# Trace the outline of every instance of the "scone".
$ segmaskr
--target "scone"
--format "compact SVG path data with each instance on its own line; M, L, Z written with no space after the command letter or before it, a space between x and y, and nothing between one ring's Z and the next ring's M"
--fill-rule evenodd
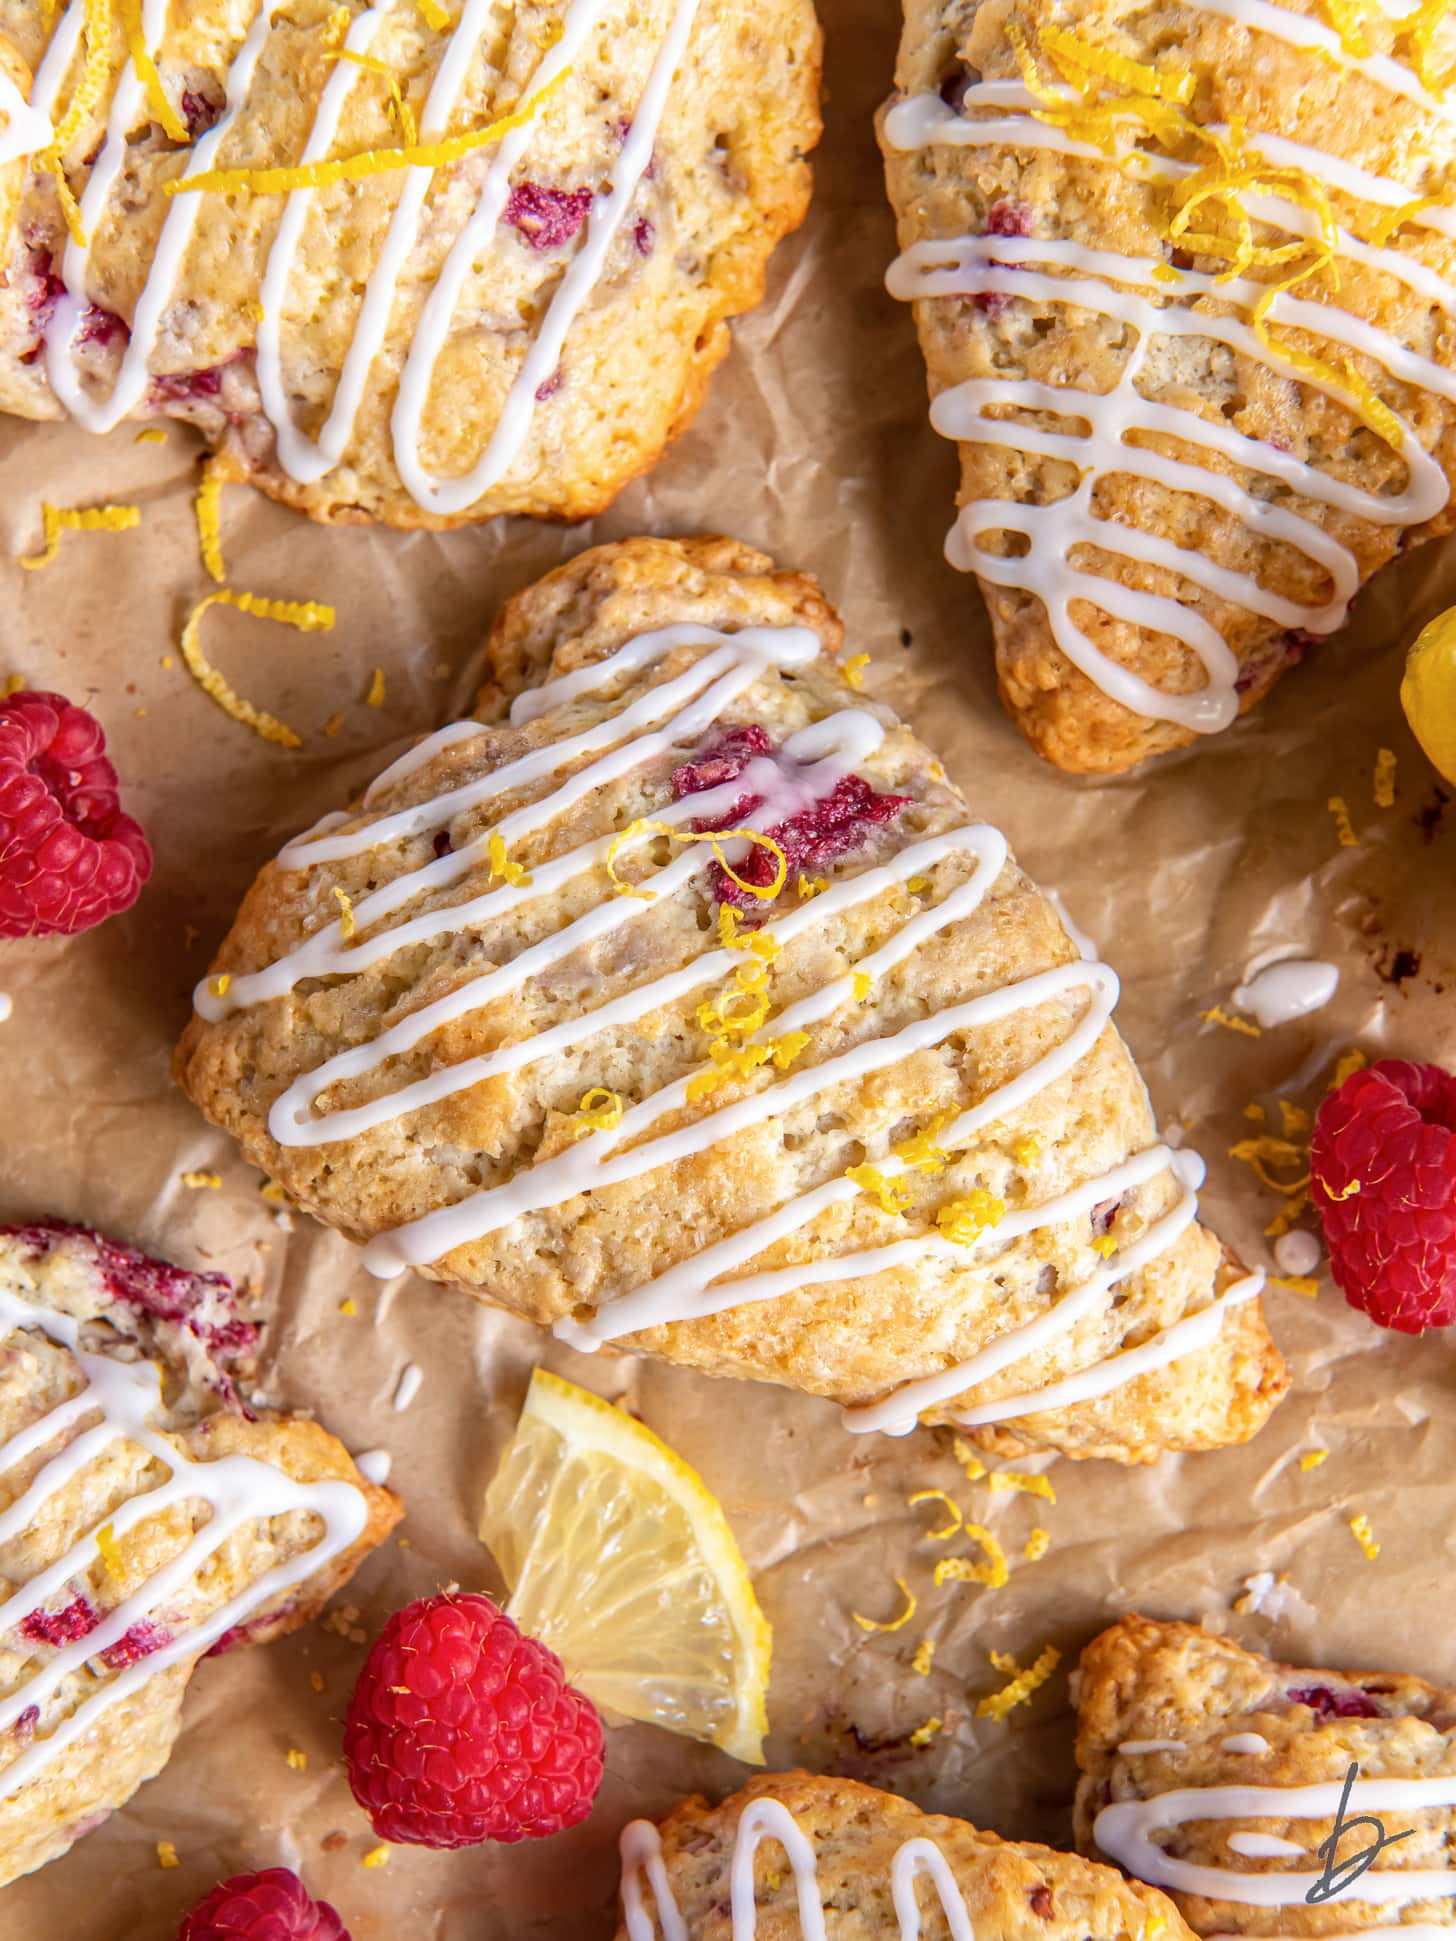
M804 1937L804 1941L912 1941L945 1935L956 1941L1193 1941L1173 1905L1153 1889L1124 1881L1115 1871L1039 1845L1009 1842L958 1819L924 1813L907 1801L854 1781L795 1772L761 1777L714 1809L701 1796L684 1800L657 1826L639 1819L622 1832L622 1918L616 1941L740 1941L740 1937Z
M282 8L208 0L173 9L145 0L140 62L120 4L0 0L0 40L35 70L33 99L46 118L19 210L0 233L0 410L107 430L125 418L186 417L217 447L223 470L323 520L369 517L404 526L444 526L507 511L576 519L600 511L692 417L729 342L727 321L759 300L772 246L803 217L810 189L805 155L817 140L820 46L811 0L519 0L455 0L426 6L304 0Z
M1456 1694L1407 1675L1298 1669L1263 1658L1193 1625L1128 1617L1098 1637L1083 1653L1079 1702L1077 1823L1081 1849L1167 1891L1199 1934L1300 1937L1402 1934L1414 1941L1456 1924L1456 1872L1449 1863L1456 1822ZM1345 1802L1336 1886L1375 1836L1368 1814L1396 1841L1376 1856L1372 1869L1313 1906L1306 1897L1325 1873L1335 1820L1352 1764L1359 1769Z
M313 1616L399 1518L397 1499L364 1480L340 1444L315 1423L251 1408L234 1383L257 1335L222 1276L189 1273L73 1227L49 1223L0 1229L0 1743L0 1886L60 1855L164 1766L180 1727L184 1689L202 1657L288 1632Z
M727 539L637 540L589 551L510 602L492 629L479 719L452 724L389 767L355 807L291 843L259 877L196 1000L175 1067L185 1089L299 1204L367 1245L366 1264L385 1277L412 1266L592 1347L611 1342L716 1374L773 1380L843 1404L851 1428L903 1432L920 1420L975 1426L996 1449L1042 1446L1133 1461L1241 1440L1260 1426L1287 1383L1248 1276L1196 1220L1197 1162L1160 1143L1142 1083L1110 1021L1118 986L1108 966L1079 959L1055 913L909 730L858 692L835 661L843 629L814 583Z
M879 123L902 250L888 277L892 293L913 303L932 393L932 422L961 452L960 508L946 549L952 565L979 575L991 614L1000 687L1011 714L1038 751L1068 771L1113 772L1228 725L1313 644L1340 626L1359 585L1409 543L1451 529L1450 483L1456 461L1456 222L1449 206L1456 15L1441 5L1350 7L1332 0L1176 0L1151 8L1100 0L908 0L895 91Z

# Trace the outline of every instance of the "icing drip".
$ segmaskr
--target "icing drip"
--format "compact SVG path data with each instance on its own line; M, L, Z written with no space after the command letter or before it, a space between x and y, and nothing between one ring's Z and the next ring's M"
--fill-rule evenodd
M1252 1013L1262 1028L1270 1029L1315 1012L1330 1002L1339 986L1339 971L1335 965L1319 960L1283 959L1252 971L1245 982L1233 992L1234 1003L1241 1009Z
M827 1941L814 1847L786 1807L771 1798L757 1798L745 1807L736 1826L730 1869L731 1941L752 1941L757 1932L754 1862L759 1845L766 1837L780 1844L792 1870L800 1931L806 1941ZM629 1941L690 1941L669 1880L658 1830L649 1821L630 1822L620 1837L622 1906ZM891 1863L891 1894L900 1941L918 1941L923 1932L916 1880L923 1875L930 1880L952 1941L975 1941L967 1904L949 1862L935 1841L918 1835L898 1846ZM643 1880L652 1890L656 1918L643 1905Z
M28 156L49 146L53 137L53 129L48 115L26 102L15 83L5 73L0 73L0 165Z
M126 1500L108 1517L109 1539L120 1543L132 1529L175 1507L207 1503L211 1516L180 1551L85 1633L49 1652L35 1673L0 1700L0 1733L11 1731L27 1709L46 1706L68 1678L111 1650L120 1669L0 1771L0 1800L33 1781L62 1750L95 1729L107 1711L170 1666L199 1657L262 1606L311 1576L361 1536L368 1512L361 1492L343 1480L302 1484L251 1456L196 1462L148 1424L160 1404L160 1370L152 1363L126 1363L82 1350L78 1323L0 1287L0 1332L36 1331L71 1354L86 1382L80 1391L0 1446L0 1473L8 1471L94 1415L101 1416L43 1465L24 1492L0 1514L0 1545L28 1530L56 1494L122 1440L164 1467L166 1480ZM271 1568L209 1616L129 1663L125 1640L195 1578L237 1530L298 1511L320 1519L323 1532L306 1551ZM0 1604L0 1636L23 1626L101 1557L102 1533L94 1530Z
M443 479L430 475L420 455L422 419L467 280L494 244L515 171L535 139L539 115L507 133L494 148L473 209L455 238L409 343L391 421L396 463L406 488L422 509L439 515L462 512L506 475L528 437L540 389L557 367L565 337L598 281L652 156L675 71L685 55L698 0L678 0L606 185L595 195L584 239L552 295L483 454L467 476ZM326 417L313 437L294 421L283 357L284 319L299 248L316 189L288 192L261 282L255 366L263 412L275 435L278 464L297 483L313 484L339 465L348 450L375 363L385 348L401 280L422 235L436 170L418 165L406 169L378 256L366 279L355 325ZM69 413L90 431L108 431L144 400L155 351L189 243L205 208L203 193L172 196L131 327L131 337L109 399L100 398L84 384L73 356L88 298L90 244L70 240L60 269L66 289L46 330L46 365L52 388ZM71 0L57 26L36 79L34 110L0 85L0 161L42 147L51 133L50 112L80 45L85 0ZM450 130L481 47L499 30L498 0L467 0L444 44L421 117L420 142L439 142ZM104 219L126 159L129 135L150 118L145 88L130 64L117 80L103 140L80 201L82 228L89 239ZM190 150L186 176L207 172L244 105L270 30L270 7L259 10L225 78L226 106L220 121ZM321 90L300 162L330 160L351 95L369 79L359 60L340 60ZM560 36L541 59L526 92L537 96L588 50L607 0L570 0L562 15ZM352 18L341 50L365 59L391 9L377 0ZM154 58L166 24L167 0L143 0L142 37Z
M564 732L493 769L402 807L385 807L387 790L410 783L438 757L450 771L486 728L457 722L413 747L374 782L358 816L331 816L285 846L278 866L299 871L393 850L400 868L353 902L354 933L346 940L321 885L319 928L271 965L197 987L196 1008L208 1020L289 994L303 979L348 977L411 945L470 932L546 899L609 862L616 836L608 834L535 861L543 837L577 803L702 739L765 673L805 667L821 649L805 628L746 628L732 634L684 623L633 637L609 656L516 697L510 719L519 729L556 710ZM696 1115L698 1071L682 1074L548 1158L377 1236L364 1251L369 1270L386 1278L594 1190L641 1179L952 1037L1043 1006L1067 1020L1060 1040L937 1132L936 1146L952 1154L1073 1070L1098 1042L1118 998L1115 973L1094 958L1052 968L900 1026ZM1096 1314L1116 1286L1173 1246L1195 1217L1200 1168L1160 1143L1038 1204L1015 1207L968 1244L931 1228L876 1247L779 1269L745 1272L756 1257L862 1192L847 1174L826 1180L586 1315L558 1320L557 1336L588 1352L627 1335L906 1267L930 1257L986 1264L1032 1233L1145 1192L1172 1169L1182 1189L1176 1203L1105 1260L1089 1248L1085 1276L1036 1319L1008 1330L974 1357L845 1415L850 1429L906 1432L921 1410L987 1381ZM386 1071L447 1026L511 995L678 893L705 896L710 847L692 843L651 876L652 900L607 894L552 931L294 1079L271 1106L268 1131L285 1148L317 1147L352 1138L688 1000L734 972L744 955L726 944L488 1051L381 1090ZM971 875L908 917L868 956L743 1035L748 1050L811 1032L980 906L1007 865L1007 842L994 827L970 824L922 838L762 922L754 938L776 953L902 885L926 892L937 864L970 862ZM866 709L849 705L792 735L776 754L751 753L727 780L662 806L653 819L667 828L701 827L757 797L754 819L768 829L825 801L881 744L885 729ZM1039 1391L988 1403L965 1416L974 1424L1097 1396L1212 1341L1230 1307L1259 1291L1256 1274L1149 1340ZM436 908L416 907L498 856L531 853L530 876ZM498 819L439 856L433 836L480 810ZM893 1152L876 1163L886 1183L909 1173L911 1163ZM337 1102L338 1088L374 1080L364 1102ZM586 727L572 711L589 696L606 712ZM743 840L723 845L728 861L742 860ZM677 670L642 685L669 658Z
M1244 1871L1184 1861L1165 1849L1156 1838L1189 1821L1333 1819L1342 1802L1343 1780L1292 1787L1234 1785L1174 1790L1143 1801L1119 1801L1102 1808L1092 1828L1096 1845L1135 1877L1156 1886L1209 1899L1270 1908L1299 1906L1322 1878L1318 1872ZM1346 1815L1410 1814L1456 1806L1456 1774L1424 1779L1357 1779L1350 1790ZM1349 1901L1382 1906L1456 1896L1456 1870L1396 1867L1362 1873ZM1274 1837L1235 1832L1228 1841L1232 1851L1276 1857L1307 1851L1281 1839L1275 1847L1265 1843ZM1403 1936L1418 1931L1402 1927L1389 1931ZM1364 1929L1361 1935L1380 1934L1382 1929Z
M1208 297L1253 313L1268 287L1248 278L1215 276L1065 240L1005 235L966 235L914 243L891 265L886 286L899 299L1018 298L1042 306L1071 305L1126 325L1133 342L1115 386L1104 394L1008 378L973 378L942 391L931 407L932 426L956 442L999 446L1071 464L1080 478L1074 492L1043 505L979 498L963 506L945 546L950 564L993 584L1038 596L1060 651L1098 688L1132 712L1198 733L1220 731L1239 713L1238 662L1219 632L1180 598L1121 585L1101 570L1072 563L1079 549L1176 574L1182 581L1289 630L1324 635L1341 625L1361 576L1355 555L1312 519L1280 506L1218 471L1159 454L1134 440L1161 433L1319 504L1388 527L1418 525L1442 511L1450 484L1408 421L1391 412L1385 432L1408 469L1403 492L1370 493L1224 423L1143 397L1137 389L1155 345L1171 337L1208 338L1357 410L1335 371L1294 364L1248 322L1191 308ZM1049 151L1124 170L1134 179L1177 184L1197 165L1137 148L1108 154L1033 114L1041 104L1019 81L997 79L970 84L958 109L929 92L897 101L884 119L886 143L903 153L933 146L996 146ZM1304 603L1267 590L1255 575L1217 564L1197 550L1095 512L1098 482L1116 476L1138 477L1218 505L1256 538L1291 548L1321 571L1325 597ZM1265 323L1299 329L1367 358L1399 382L1456 401L1453 374L1333 303L1312 303L1281 290L1266 307ZM1449 122L1456 110L1431 95L1411 70L1386 55L1355 59L1324 23L1262 0L1191 0L1191 5L1328 57ZM1420 191L1284 138L1254 130L1246 146L1275 167L1300 169L1330 188L1390 210L1412 205L1411 225L1456 236L1456 211L1418 208ZM1186 695L1156 688L1102 652L1071 612L1075 602L1183 643L1203 666L1204 686ZM1456 305L1456 289L1429 267L1394 247L1372 244L1335 224L1334 255L1396 280L1448 314ZM1250 194L1243 203L1251 218L1305 238L1322 234L1314 212L1276 194ZM1050 429L1024 421L1030 411L1080 421L1086 430ZM1007 557L984 542L999 533L1020 535L1025 550ZM1073 89L1059 85L1048 92L1074 102Z

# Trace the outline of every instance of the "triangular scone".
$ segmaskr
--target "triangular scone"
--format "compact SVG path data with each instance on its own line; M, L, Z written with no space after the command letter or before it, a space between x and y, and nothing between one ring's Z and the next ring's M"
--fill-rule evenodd
M107 431L125 419L187 418L217 447L222 476L248 480L320 520L374 518L405 526L445 526L505 511L581 519L602 509L690 421L729 342L727 321L759 301L771 249L805 214L819 117L820 39L810 0L451 0L450 6L295 0L291 5L145 2L137 54L137 4L8 0L0 27L35 73L28 179L18 208L0 228L0 410Z
M908 1936L990 1937L1005 1941L1193 1941L1171 1901L1111 1869L1040 1845L1006 1841L961 1819L925 1813L907 1801L855 1781L792 1772L761 1777L715 1808L700 1796L681 1801L659 1825L635 1821L622 1831L622 1915L616 1941L727 1941L740 1935L823 1935L825 1941L905 1941Z
M1322 0L1181 0L1141 8L1087 0L908 0L894 95L879 123L902 248L889 287L914 303L938 430L958 441L963 479L949 557L979 574L992 615L1000 686L1009 710L1038 751L1069 771L1115 771L1228 724L1317 638L1340 626L1357 587L1409 542L1450 530L1450 476L1456 460L1456 220L1450 207L1456 19L1440 0L1400 9Z
M1191 1624L1127 1617L1095 1639L1082 1656L1079 1693L1077 1837L1082 1849L1164 1889L1199 1934L1332 1938L1364 1931L1425 1934L1452 1927L1456 1882L1449 1852L1456 1832L1456 1694L1402 1673L1301 1669L1267 1659ZM1313 1906L1306 1897L1325 1870L1329 1842L1352 1763L1360 1769L1343 1811L1347 1828L1335 1850L1342 1872L1374 1837L1365 1815L1376 1814L1386 1836L1404 1836L1375 1858L1375 1870Z
M775 1381L845 1404L852 1428L907 1430L920 1420L971 1424L1004 1449L1032 1444L1128 1460L1239 1441L1257 1429L1287 1384L1248 1277L1195 1219L1197 1162L1160 1144L1144 1087L1111 1023L1115 975L1078 957L1055 913L913 735L836 665L842 627L814 583L727 539L641 540L590 550L510 602L491 633L484 720L454 724L395 763L356 807L294 842L259 877L197 998L176 1066L183 1087L300 1204L369 1245L365 1262L386 1277L410 1265L548 1326L579 1347L614 1342L714 1373Z
M340 1444L314 1422L251 1408L233 1386L256 1335L222 1276L189 1273L68 1225L46 1224L0 1229L0 1755L0 1886L62 1854L165 1765L180 1727L184 1691L202 1656L280 1635L311 1618L399 1518L397 1499L362 1477Z

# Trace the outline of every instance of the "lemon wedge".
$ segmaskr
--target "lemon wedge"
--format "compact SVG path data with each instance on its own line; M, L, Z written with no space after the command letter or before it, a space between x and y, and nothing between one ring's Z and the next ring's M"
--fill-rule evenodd
M1425 753L1445 779L1456 783L1456 608L1449 609L1430 622L1418 636L1409 651L1400 699L1410 726Z
M514 1434L486 1494L479 1530L512 1591L509 1613L527 1633L545 1642L561 1657L572 1682L610 1711L711 1743L748 1763L762 1764L772 1638L726 1516L695 1471L643 1425L589 1392L538 1368Z

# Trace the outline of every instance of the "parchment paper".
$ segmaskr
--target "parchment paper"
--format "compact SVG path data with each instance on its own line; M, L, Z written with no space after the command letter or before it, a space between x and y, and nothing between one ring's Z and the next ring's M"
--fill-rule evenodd
M558 1841L448 1855L396 1847L382 1869L338 1764L340 1719L364 1646L397 1604L449 1582L500 1589L473 1532L479 1500L537 1359L628 1403L700 1470L733 1520L776 1634L770 1760L850 1771L1009 1834L1067 1842L1074 1775L1066 1671L1094 1629L1127 1609L1215 1619L1253 1645L1301 1660L1408 1667L1456 1685L1451 1603L1456 1425L1450 1340L1381 1335L1325 1284L1317 1301L1273 1291L1272 1326L1298 1372L1295 1392L1251 1447L1131 1471L1057 1462L1055 1505L967 1484L939 1437L851 1439L825 1404L610 1357L578 1359L527 1327L407 1277L380 1292L344 1241L298 1216L284 1232L253 1174L170 1086L167 1062L198 976L255 870L281 843L471 695L483 631L503 598L580 547L639 531L728 530L819 576L873 663L869 685L913 719L1036 876L1055 887L1124 978L1120 1024L1142 1060L1164 1123L1181 1118L1212 1166L1206 1212L1256 1262L1278 1201L1227 1155L1251 1097L1313 1104L1342 1046L1456 1062L1456 822L1398 714L1399 651L1416 625L1456 597L1456 548L1415 555L1363 600L1344 635L1316 649L1253 720L1144 776L1091 787L1042 767L998 709L979 595L940 559L955 477L953 452L930 432L912 321L880 288L893 245L870 121L891 74L897 19L887 0L824 0L830 96L814 206L689 435L606 519L574 531L507 522L444 537L316 529L239 488L226 494L224 538L235 585L338 605L338 632L309 638L233 615L209 616L209 649L242 690L308 735L297 755L269 748L223 717L166 657L203 580L191 524L196 448L180 429L162 446L0 423L0 669L93 702L157 854L157 874L135 912L87 937L0 947L0 984L15 1004L0 1032L1 1218L57 1213L265 1287L270 1306L265 1382L292 1406L313 1409L356 1451L387 1448L408 1520L344 1596L351 1613L280 1644L202 1666L169 1769L61 1862L0 1892L3 1941L170 1941L181 1913L226 1872L285 1861L339 1907L356 1941L588 1941L612 1933L618 1828L697 1787L720 1796L746 1776L731 1760L642 1725L611 1730L605 1786L591 1821ZM1339 963L1341 991L1326 1012L1249 1040L1199 1021L1276 944ZM1006 1589L931 1585L930 1515L904 1498L940 1486L1000 1534L1014 1567ZM140 532L65 537L57 565L32 575L7 562L38 544L40 500L140 502ZM1051 1641L1066 1655L1051 1684L1003 1725L974 1717L974 1700L1000 1684L989 1650L1029 1656ZM1245 1578L1265 1567L1290 1576L1281 1616L1230 1614ZM849 1615L891 1616L905 1572L921 1609L901 1632L865 1636ZM1382 743L1399 754L1397 806L1372 805L1372 760ZM1369 1514L1382 1554L1368 1564L1346 1526L1356 1508ZM1325 801L1346 796L1360 844L1341 849ZM405 1413L390 1398L411 1361L424 1383ZM1035 1522L1051 1531L1050 1554L1030 1565L1021 1550ZM220 1191L183 1188L187 1169L217 1170ZM938 1642L928 1677L908 1662L925 1635ZM387 675L383 709L362 702L374 666ZM944 1727L918 1752L905 1737L936 1715ZM1330 1459L1306 1474L1297 1455L1319 1444ZM181 1865L162 1870L156 1841L174 1841Z

